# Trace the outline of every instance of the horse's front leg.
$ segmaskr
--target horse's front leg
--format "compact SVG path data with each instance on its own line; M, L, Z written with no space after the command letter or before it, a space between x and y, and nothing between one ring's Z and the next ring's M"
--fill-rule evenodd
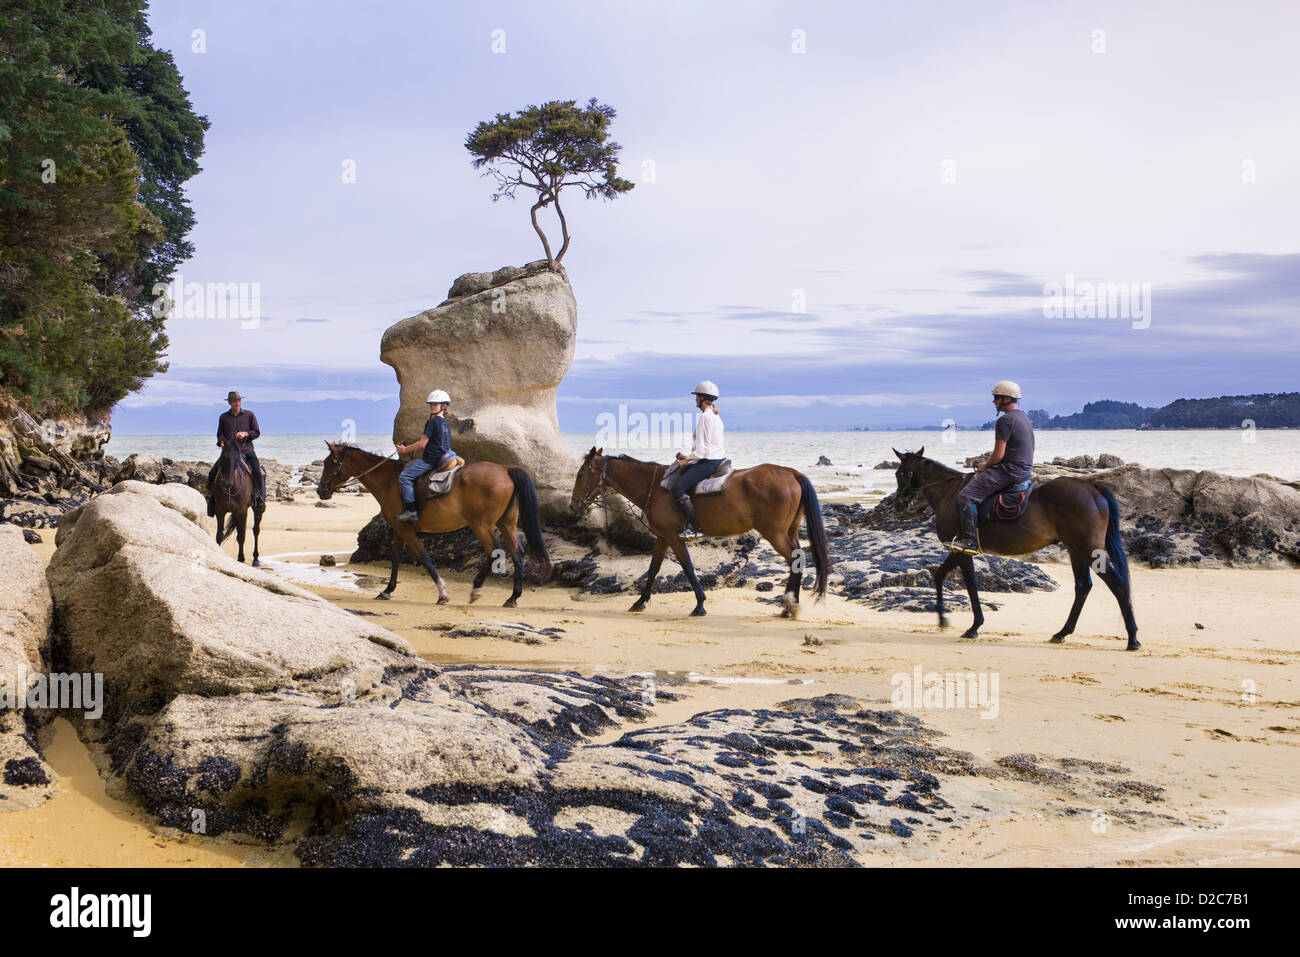
M253 526L253 537L254 541L253 546L252 567L261 567L258 546L261 519L265 509L254 511Z
M237 539L238 551L237 560L241 563L245 563L245 556L244 547L247 529L247 510L240 513L237 522Z
M223 544L224 532L225 512L218 511L216 515L216 534L215 539L218 545Z
M977 587L973 556L962 553L954 553L958 559L962 575L966 585L973 612L973 622L969 629L963 633L962 638L973 638L978 637L979 629L985 621L979 599Z
M651 563L648 569L645 585L639 598L629 610L633 612L643 611L651 597L653 586L661 567L663 561L668 549L668 543L665 538L657 537L653 546Z
M943 591L944 582L947 575L958 563L958 557L956 553L950 552L944 560L933 573L936 587L936 602L938 618L938 624L941 629L947 628L949 624L945 614Z
M705 594L694 569L689 553L684 543L678 538L674 538L671 542L671 546L693 590L697 603L695 609L690 613L694 616L703 616L707 613L704 607Z
M376 600L390 600L392 592L396 589L402 546L402 542L394 529L391 548L391 566L390 577L387 587L376 596Z
M408 525L399 529L397 533L401 539L417 556L437 587L439 594L438 605L449 603L449 597L444 580L440 576L422 542L413 528Z

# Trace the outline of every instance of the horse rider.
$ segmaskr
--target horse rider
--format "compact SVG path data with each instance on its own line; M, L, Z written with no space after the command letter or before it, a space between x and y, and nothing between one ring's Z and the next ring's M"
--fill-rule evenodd
M696 519L689 493L701 481L711 476L726 457L723 444L724 426L716 405L719 390L713 382L706 380L699 383L692 392L695 397L697 409L701 412L694 429L691 455L677 453L678 474L672 485L672 494L677 507L686 519L687 528L678 536L683 539L697 538L702 534Z
M254 487L253 511L261 511L265 509L264 477L252 442L261 435L256 415L242 407L242 396L236 391L229 391L227 398L230 409L220 414L216 437L218 446L223 448L229 443L242 440L241 454L249 468ZM209 472L207 499L209 516L215 516L214 483L221 460L220 456Z
M954 550L972 553L978 553L976 532L979 502L1008 487L1018 484L1030 476L1035 448L1034 428L1030 419L1017 405L1022 396L1020 388L1014 381L1002 380L995 384L992 391L994 405L1000 415L995 426L995 445L987 461L975 465L976 475L959 490L957 499L961 531L949 546Z
M444 390L434 390L427 397L430 415L425 425L423 436L419 441L408 446L400 443L395 448L404 455L408 450L423 450L422 457L412 462L404 468L399 477L399 482L404 510L397 518L398 522L417 522L419 517L416 504L415 483L422 476L436 469L445 458L452 455L450 428L445 417L450 401L449 395Z

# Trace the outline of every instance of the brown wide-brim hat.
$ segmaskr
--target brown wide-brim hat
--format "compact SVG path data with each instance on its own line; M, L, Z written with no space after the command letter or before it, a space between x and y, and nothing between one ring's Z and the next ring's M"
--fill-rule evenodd
M236 391L231 391L228 395L226 400L227 402L242 401L242 396Z

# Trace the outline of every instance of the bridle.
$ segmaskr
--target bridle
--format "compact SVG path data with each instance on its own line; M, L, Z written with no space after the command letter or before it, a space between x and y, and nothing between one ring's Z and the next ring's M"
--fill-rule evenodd
M901 490L909 499L912 495L920 493L929 488L949 483L953 480L954 476L950 475L940 479L925 483L913 484L919 477L914 470L909 468L907 472L908 482L905 488Z
M361 485L360 479L374 471L392 459L397 454L396 450L356 476L344 476L346 481L337 484L330 490L330 494L346 489L355 483ZM343 458L339 452L331 451L329 458L341 471L343 467ZM348 449L341 450L345 456Z
M579 504L584 512L588 510L603 490L610 488L607 481L607 468L609 457L604 455L600 455L601 464L598 480ZM656 483L652 477L647 490L644 503L638 504L634 499L628 499L640 512L635 514L638 520L650 533L655 534L645 517ZM608 506L602 497L600 504L601 509L604 514L605 525L608 526Z

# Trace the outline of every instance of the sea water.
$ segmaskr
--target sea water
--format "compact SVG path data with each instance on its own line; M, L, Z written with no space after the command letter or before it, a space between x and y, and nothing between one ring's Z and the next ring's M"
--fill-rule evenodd
M892 491L895 484L893 471L875 468L879 463L896 460L892 449L915 450L924 446L926 456L961 469L966 458L992 449L993 432L978 430L919 431L735 431L725 433L726 451L738 468L769 462L801 469L819 488L850 495ZM1264 474L1300 481L1300 430L1151 430L1061 431L1041 430L1036 433L1036 462L1050 462L1053 458L1110 453L1145 466L1214 471L1241 476ZM115 434L105 450L119 459L138 451L180 460L214 460L217 452L213 435L133 435ZM303 466L324 456L326 435L276 435L267 433L255 442L259 456L290 465ZM678 448L637 446L626 448L606 447L607 454L624 452L638 458L669 463ZM394 452L390 434L357 436L356 445L383 454ZM581 456L595 443L595 433L566 433L562 438L569 451ZM822 455L833 464L825 466L816 465Z

